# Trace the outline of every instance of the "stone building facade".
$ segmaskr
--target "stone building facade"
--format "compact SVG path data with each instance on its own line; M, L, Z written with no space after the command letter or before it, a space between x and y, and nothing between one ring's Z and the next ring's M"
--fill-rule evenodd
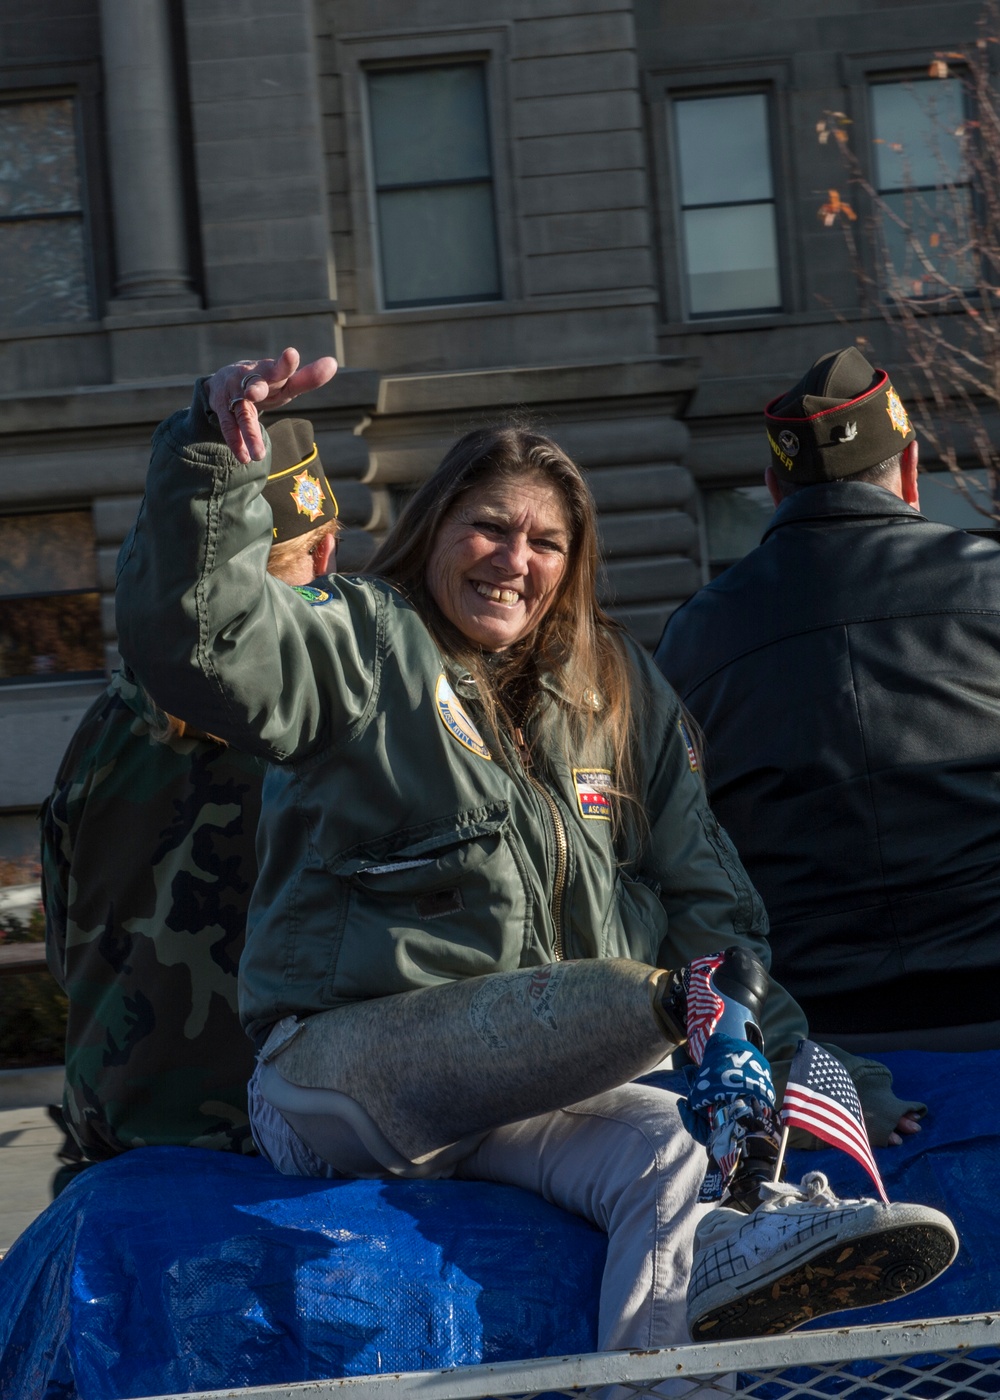
M187 400L193 378L230 360L297 346L305 358L333 352L344 368L307 406L348 524L341 567L359 567L408 490L432 469L448 442L472 424L517 412L552 432L586 468L601 514L606 604L649 645L671 609L738 548L761 510L753 489L765 464L756 424L760 406L823 350L860 332L857 290L841 241L815 217L825 191L838 180L834 152L817 144L815 122L829 108L849 111L872 137L872 87L903 87L925 73L928 54L972 35L977 4L844 0L744 0L707 7L666 0L140 0L0 0L0 858L32 849L34 813L76 722L114 658L113 592L115 552L137 509L152 427Z

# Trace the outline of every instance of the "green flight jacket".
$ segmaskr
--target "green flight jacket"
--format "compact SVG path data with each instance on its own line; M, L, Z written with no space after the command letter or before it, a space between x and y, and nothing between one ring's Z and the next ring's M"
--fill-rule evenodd
M629 643L645 763L643 798L650 828L638 861L625 867L615 849L604 792L609 767L605 753L568 751L563 707L550 681L525 731L531 767L486 729L473 682L442 654L409 601L379 579L338 575L311 589L294 590L265 575L272 519L261 493L270 461L240 465L224 445L199 384L190 410L170 417L155 433L144 507L120 555L117 603L119 646L128 663L164 708L270 760L259 837L260 870L240 973L240 1016L257 1043L278 1018L453 980L568 958L627 957L675 966L740 942L769 964L766 913L729 840L714 818L681 730L679 702L643 650ZM807 1030L803 1015L784 989L773 983L763 1018L768 1054L783 1062Z

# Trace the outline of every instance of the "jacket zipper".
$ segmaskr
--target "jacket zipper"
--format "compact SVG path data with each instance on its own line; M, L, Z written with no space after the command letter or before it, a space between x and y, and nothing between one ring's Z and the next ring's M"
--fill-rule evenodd
M549 810L552 822L556 849L556 865L553 890L550 906L555 932L553 954L555 961L565 960L565 953L563 931L563 910L568 868L568 839L564 822L555 800L549 791L531 772L532 762L530 751L521 728L515 728L514 733L518 753L527 779L544 800Z

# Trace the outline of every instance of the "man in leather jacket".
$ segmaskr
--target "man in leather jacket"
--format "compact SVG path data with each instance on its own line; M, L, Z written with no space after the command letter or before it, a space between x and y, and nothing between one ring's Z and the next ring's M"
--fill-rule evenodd
M1000 1015L995 1004L1000 944L995 934L1000 882L1000 545L932 522L919 513L917 443L906 410L886 376L853 347L821 357L796 386L764 409L771 459L765 478L777 510L760 546L689 600L669 619L655 659L705 733L705 774L713 806L770 912L774 973L803 1007L816 1037L854 1048L975 1048L1000 1045Z

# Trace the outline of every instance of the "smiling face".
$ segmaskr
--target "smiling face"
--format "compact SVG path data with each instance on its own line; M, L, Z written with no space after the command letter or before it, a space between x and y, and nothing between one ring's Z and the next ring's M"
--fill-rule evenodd
M540 477L524 477L478 484L457 499L442 522L427 566L426 581L429 592L445 617L469 640L489 651L502 651L534 630L551 607L566 571L571 532L566 507L559 489Z

